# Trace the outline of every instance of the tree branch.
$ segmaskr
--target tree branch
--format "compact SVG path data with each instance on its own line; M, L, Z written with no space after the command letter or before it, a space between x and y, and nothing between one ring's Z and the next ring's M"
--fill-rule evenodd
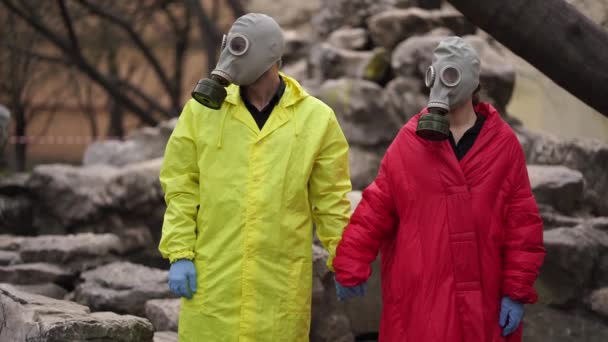
M77 51L80 51L79 43L73 27L73 23L71 19L67 9L65 5L65 0L57 0L60 10L62 19L67 29L69 38L71 42L72 48Z
M63 58L41 54L28 49L25 49L19 46L13 44L7 43L1 43L0 48L12 49L12 51L24 56L25 57L31 57L31 58L39 61L46 62L52 64L60 64L68 66L70 62Z
M245 14L246 12L240 0L226 0L230 8L231 8L235 18L237 18Z
M146 45L138 34L133 29L129 24L129 23L91 3L87 0L79 0L77 1L92 13L115 24L124 30L133 41L137 47L152 67L164 88L169 92L171 92L171 84L167 76L158 59L154 55L151 49Z
M218 43L221 37L221 34L215 26L198 0L189 0L189 7L192 12L194 12L198 21L201 38L204 38L206 45L207 54L208 72L211 72L215 68L217 61L215 56Z
M71 59L85 75L105 89L108 94L125 105L125 107L142 119L146 124L153 125L157 125L157 120L146 111L129 98L119 91L111 81L98 71L84 59L79 50L73 50L71 46L58 36L50 29L26 14L15 6L10 0L0 0L6 7L29 24L33 28L57 47ZM161 114L169 115L165 109Z

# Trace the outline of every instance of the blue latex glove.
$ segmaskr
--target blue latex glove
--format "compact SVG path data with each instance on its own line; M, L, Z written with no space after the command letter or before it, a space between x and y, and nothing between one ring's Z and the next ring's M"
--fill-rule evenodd
M191 300L193 293L196 293L196 270L194 264L191 260L184 259L180 259L171 264L170 271L169 269L168 283L170 290L175 294L181 297L185 297Z
M363 297L367 289L367 283L363 283L357 286L349 287L342 286L338 281L335 281L336 291L338 300L342 301L350 298L359 297L357 296Z
M499 323L503 330L502 336L507 336L514 332L518 327L523 317L524 310L524 306L520 303L512 300L508 297L504 296L501 301L501 307L499 319Z

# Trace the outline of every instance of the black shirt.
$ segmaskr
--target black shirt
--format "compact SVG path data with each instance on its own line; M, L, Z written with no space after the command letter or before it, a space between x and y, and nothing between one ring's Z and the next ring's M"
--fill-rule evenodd
M256 122L260 130L262 129L268 119L274 108L279 102L286 88L285 83L279 75L280 84L275 94L268 104L260 111L245 97L244 87L240 87L240 95L246 107Z
M473 127L466 131L462 137L456 145L453 135L450 131L449 140L459 162L466 154L470 150L478 136L485 121L485 116L477 114L477 119Z

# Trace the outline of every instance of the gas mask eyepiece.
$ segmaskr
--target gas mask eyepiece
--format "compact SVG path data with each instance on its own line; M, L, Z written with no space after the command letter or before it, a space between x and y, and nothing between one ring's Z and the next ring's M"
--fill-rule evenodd
M192 92L192 97L198 102L205 106L216 110L220 108L227 95L226 87L227 87L231 84L232 77L228 74L222 71L214 70L209 78L199 80ZM221 48L222 51L226 49L234 56L241 56L245 54L249 48L249 40L242 34L236 33L231 35L230 40L227 35L223 36Z

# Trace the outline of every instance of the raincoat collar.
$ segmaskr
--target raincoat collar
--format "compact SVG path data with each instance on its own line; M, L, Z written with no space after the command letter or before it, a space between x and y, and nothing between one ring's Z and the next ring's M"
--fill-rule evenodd
M412 118L408 123L406 127L420 144L428 148L430 153L436 158L438 164L443 166L438 170L442 175L447 186L467 186L472 179L469 174L474 165L479 152L487 147L493 140L502 124L506 125L495 108L490 103L480 103L474 108L476 113L485 117L485 121L477 138L475 143L461 161L458 161L448 140L439 142L426 140L416 135L415 133L418 122L421 115L428 113L428 109L424 108L421 112Z
M291 106L297 103L309 95L299 83L294 79L281 72L280 71L280 75L284 81L286 86L285 92L282 97L278 105L286 108ZM233 105L239 106L244 104L240 95L240 87L236 85L232 84L227 89L227 96L225 101Z
M285 83L285 91L280 100L269 117L267 122L261 130L259 128L245 106L241 96L239 86L233 84L227 88L227 93L226 102L234 106L233 116L247 126L258 135L258 141L263 139L292 119L294 120L294 135L298 137L298 128L296 115L295 111L291 107L305 98L309 95L299 83L294 79L280 72L280 75ZM221 146L221 142L218 142L218 146Z

